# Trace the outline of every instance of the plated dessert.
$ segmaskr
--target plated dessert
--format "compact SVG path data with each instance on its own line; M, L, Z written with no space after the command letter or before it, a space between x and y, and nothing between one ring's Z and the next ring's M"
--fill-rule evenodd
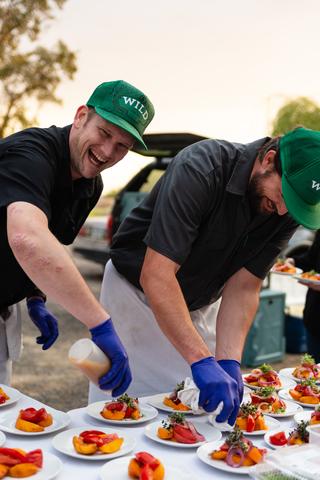
M124 439L119 437L117 433L108 434L98 430L87 430L82 432L78 435L74 435L72 441L73 441L73 445L77 453L84 455L91 455L98 454L98 455L114 453L120 449L123 443Z
M26 432L44 432L45 428L53 424L53 419L52 415L47 412L45 408L36 409L32 407L21 410L20 411L14 427L18 428L16 429Z
M129 461L128 470L128 474L130 478L142 480L163 480L165 475L165 469L161 461L152 455L147 452L139 452Z
M184 414L180 413L173 413L168 416L167 419L162 421L162 426L158 428L157 434L160 439L165 440L176 442L184 444L194 444L200 442L202 442L206 440L204 436L198 432L192 422L186 420Z
M288 434L284 431L279 431L269 435L266 441L272 446L277 446L275 447L284 446L301 445L309 443L309 434L306 428L310 422L301 420L298 424L296 428L288 433Z
M38 449L27 452L21 449L5 448L0 448L0 479L7 478L5 477L23 478L31 476L35 474L42 468L43 464L43 459L42 450Z
M320 281L320 273L319 273L314 270L310 270L312 271L304 272L299 276L303 279L318 281Z
M248 374L243 376L243 378L246 384L251 387L268 387L281 388L282 386L281 380L277 372L268 364L263 364L259 367L254 369Z
M317 406L313 412L311 412L310 425L320 424L320 406Z
M297 273L297 270L295 266L287 262L286 259L281 259L279 258L273 266L271 271L275 273L282 273L289 274L293 275Z
M138 398L133 398L126 394L124 394L118 398L114 401L106 402L101 412L101 416L109 420L121 420L130 419L137 420L142 417L141 411L140 411Z
M178 397L178 392L184 389L184 381L183 381L179 383L178 383L175 388L174 390L169 396L165 396L163 400L164 405L170 407L174 410L181 411L189 411L191 410L188 406L184 405Z
M259 407L258 404L255 404L248 402L241 405L239 411L236 421L236 424L240 430L246 432L263 431L267 431L268 427L265 422L264 416Z
M317 363L316 365L314 358L310 355L306 353L302 356L301 360L300 365L294 368L292 374L295 379L302 380L308 379L312 378L317 380L320 379L320 367Z
M320 404L320 387L316 385L316 379L309 378L296 385L293 389L289 389L289 393L292 398L296 401L302 404L315 405Z
M219 449L213 450L210 454L210 459L226 462L231 468L239 468L243 466L252 466L261 462L262 462L267 451L266 449L256 447L250 440L244 437L243 433L239 428L235 427L233 431L228 434L225 442L221 445Z
M284 400L279 398L276 391L274 387L261 387L250 393L251 401L252 404L257 405L260 410L264 413L274 413L276 414L285 413L287 406Z
M0 387L0 404L4 404L5 403L9 400L10 400L10 398L6 393L3 388Z

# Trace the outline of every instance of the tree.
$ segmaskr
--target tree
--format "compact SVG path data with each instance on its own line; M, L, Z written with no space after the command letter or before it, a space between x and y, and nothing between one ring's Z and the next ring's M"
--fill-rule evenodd
M55 7L62 8L67 0L0 0L0 93L1 97L0 108L0 138L20 128L24 128L36 123L36 117L31 118L28 108L31 100L39 105L45 102L62 103L56 95L56 89L64 77L72 79L76 70L76 56L74 52L70 51L63 41L58 41L54 48L47 49L35 43L39 38L46 21L50 21L54 18L52 12ZM22 46L28 43L32 47L25 52Z
M310 99L306 97L299 97L296 99L288 102L280 108L272 124L272 136L276 136L280 134L283 134L291 130L300 125L315 130L320 130L320 107Z

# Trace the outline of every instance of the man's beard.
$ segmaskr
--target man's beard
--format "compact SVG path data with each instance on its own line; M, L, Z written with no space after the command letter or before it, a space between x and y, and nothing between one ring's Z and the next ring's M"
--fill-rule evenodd
M263 190L263 186L264 180L272 175L272 171L268 171L264 173L255 173L250 179L247 191L251 210L253 214L266 215L271 215L267 212L263 209L262 203L265 196Z

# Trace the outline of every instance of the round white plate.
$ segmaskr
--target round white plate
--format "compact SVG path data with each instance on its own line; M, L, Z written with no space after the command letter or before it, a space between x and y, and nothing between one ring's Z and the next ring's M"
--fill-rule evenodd
M279 397L285 400L290 400L293 402L295 402L303 407L314 408L320 404L309 404L301 402L292 398L289 392L289 389L283 389L285 390L280 390L279 394L278 392Z
M271 413L263 412L264 415L276 418L283 418L287 417L292 416L298 412L303 411L302 407L295 402L294 402L292 398L292 401L286 401L286 411L282 413ZM243 397L243 403L245 403L251 400L250 394Z
M270 271L270 273L275 274L286 276L289 276L294 277L295 275L299 275L304 271L301 269L296 267L295 272L296 273L291 273L287 272L277 271L277 270L272 268Z
M204 444L197 449L197 455L199 459L208 465L217 469L231 473L240 474L249 474L250 470L255 466L244 466L236 468L229 466L225 461L221 460L214 460L209 456L213 450L219 449L223 442L220 441L216 441L210 442Z
M51 409L50 407L45 407L48 413L52 414L53 418L53 424L47 427L41 432L27 432L19 430L15 427L15 424L19 414L20 408L16 408L5 411L0 411L0 429L6 432L17 435L26 436L33 436L44 435L52 433L60 430L65 427L70 423L71 419L67 413ZM32 408L32 403L28 406ZM37 404L35 408L40 408Z
M284 388L294 388L296 384L296 382L292 379L288 378L288 376L279 375L280 380L281 382L281 386L276 387L275 390L278 391ZM250 389L255 390L261 387L257 386L253 386L246 382L244 378L251 374L249 373L242 375L243 381L246 386L250 387Z
M320 285L320 280L316 280L304 278L299 275L296 274L292 276L303 284L308 285Z
M186 411L184 411L176 410L168 406L163 403L163 399L167 396L168 396L172 393L168 393L158 394L151 396L147 399L147 403L159 410L171 413L182 413L188 415L200 415L204 413L193 413L192 410Z
M131 452L135 446L135 440L129 436L121 432L117 432L113 429L103 428L99 428L99 430L107 434L118 433L119 437L124 438L124 441L120 449L116 452L107 454L102 454L84 455L77 453L74 447L72 440L75 435L79 436L80 433L87 429L84 427L78 427L67 430L56 435L52 440L52 444L54 448L60 452L69 456L83 460L96 461L104 461L125 455Z
M298 383L302 381L303 381L303 379L299 379L293 376L293 372L295 369L296 368L291 368L287 367L289 368L284 368L279 371L279 375L288 377L290 379ZM320 383L320 378L316 380L316 383ZM285 388L287 388L286 386Z
M32 475L32 479L37 480L49 480L54 478L62 471L63 465L60 459L54 455L46 452L43 452L43 466L36 474Z
M86 412L88 415L105 423L116 425L120 425L124 426L129 424L131 425L136 424L140 424L155 418L158 414L157 410L151 406L143 404L140 404L139 406L142 416L142 417L136 420L132 419L114 420L104 418L100 413L102 410L106 402L104 401L100 401L88 405L86 408Z
M6 440L6 437L4 433L0 431L0 447L3 446Z
M208 424L204 423L192 422L198 432L204 436L205 440L202 442L198 442L191 444L185 444L176 442L169 440L164 440L158 437L157 432L158 428L162 426L161 422L156 421L146 426L144 432L147 437L157 442L171 447L182 448L194 448L199 446L206 442L210 441L219 440L222 436L221 432L216 429L212 426Z
M105 463L100 470L100 480L108 480L112 479L121 480L128 480L128 466L130 461L132 457L124 457L126 458L121 458ZM192 480L192 476L179 468L171 465L165 464L165 480Z
M297 424L301 421L310 421L311 417L312 411L308 410L310 411L303 411L298 413L294 415L294 420Z
M273 449L279 449L290 446L286 444L281 446L279 445L280 446L275 445L270 442L270 436L280 432L284 432L287 439L289 435L293 430L293 428L280 428L278 429L270 432L268 431L264 436L264 440L268 446L272 448Z
M3 384L0 384L0 386L4 391L10 398L5 402L6 403L0 404L0 408L3 407L5 407L12 404L16 402L21 398L22 394L17 390L13 388Z
M268 431L273 430L279 427L280 427L280 422L274 418L273 418L269 416L265 416L264 421L265 419L265 423L268 428L267 432ZM250 436L263 435L266 433L266 430L257 430L252 432L248 432L244 430L242 430L244 435L246 436Z

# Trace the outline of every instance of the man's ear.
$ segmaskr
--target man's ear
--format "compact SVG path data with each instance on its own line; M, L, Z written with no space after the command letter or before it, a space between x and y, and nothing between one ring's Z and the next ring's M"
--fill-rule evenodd
M89 107L85 105L81 105L83 106L78 107L74 118L73 125L76 128L80 128L85 122L87 118L89 110Z
M261 162L261 165L264 171L266 172L275 170L275 158L277 153L276 150L270 149L264 156Z

